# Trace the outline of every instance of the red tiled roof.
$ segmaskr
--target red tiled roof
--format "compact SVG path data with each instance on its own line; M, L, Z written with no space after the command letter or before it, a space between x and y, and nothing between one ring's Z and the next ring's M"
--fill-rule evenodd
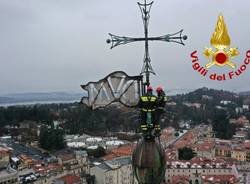
M191 146L194 141L195 137L195 133L191 131L187 133L182 137L182 138L175 143L174 147L178 149L180 148L187 147L191 147Z
M202 176L202 180L206 182L215 183L222 183L229 182L229 184L233 184L238 182L239 180L239 179L235 177L237 176L231 175L205 175L207 176Z
M215 158L211 159L200 157L195 157L189 161L177 160L168 160L167 163L170 167L175 168L179 166L179 167L184 168L192 167L193 168L203 168L201 167L212 168L214 167L219 168L230 168L232 167L232 163L230 162L228 162L223 159L219 158Z
M57 179L63 181L64 181L65 184L80 184L80 176L72 175L68 175L64 176L60 178Z
M106 155L102 158L105 160L112 160L114 158L124 156L128 156L132 155L133 150L135 146L136 145L130 144L126 145L119 146L119 147L112 150Z
M3 156L9 156L10 155L9 151L5 150L0 150L0 155Z
M62 166L58 164L49 164L48 166L44 166L37 164L39 165L36 165L32 167L35 172L44 173L49 173L51 171L61 171L63 166Z
M184 184L188 182L189 182L189 177L187 176L172 176L172 180L171 184Z
M63 160L61 161L66 161L74 159L74 155L72 154L64 154L57 156Z
M250 141L248 139L246 142L245 140L244 146L246 149L250 149Z
M231 146L226 144L225 145L221 144L217 144L219 145L216 145L216 148L221 150L230 151L231 150Z
M168 149L170 150L165 150L165 155L167 160L173 160L177 159L177 151L176 150L172 150Z
M196 145L198 151L210 151L214 148L215 144L214 142L204 142L204 143Z

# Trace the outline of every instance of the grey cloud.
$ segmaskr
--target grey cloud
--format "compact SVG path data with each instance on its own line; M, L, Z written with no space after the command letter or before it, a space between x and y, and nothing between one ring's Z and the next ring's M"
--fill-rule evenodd
M143 29L140 12L135 0L110 0L106 1L92 0L0 0L0 89L0 93L51 91L81 91L79 84L86 83L90 80L94 81L99 79L115 70L123 70L131 75L138 74L141 70L144 51L143 43L135 43L110 50L105 41L108 37L108 32L128 36L143 36ZM209 45L209 41L215 26L218 14L223 12L232 40L232 46L238 46L242 55L236 59L236 63L242 63L244 52L249 49L248 36L250 29L248 18L250 14L248 9L250 2L245 0L220 0L192 0L188 1L178 0L156 0L152 9L149 32L151 36L156 36L175 32L183 28L189 38L185 47L171 43L150 43L150 52L153 66L157 74L151 78L155 85L162 84L168 89L183 88L195 88L204 86L228 89L248 89L247 82L250 76L250 69L237 79L221 83L216 82L205 79L193 71L189 55L194 50L201 52L204 47ZM203 57L201 61L204 65L206 61Z

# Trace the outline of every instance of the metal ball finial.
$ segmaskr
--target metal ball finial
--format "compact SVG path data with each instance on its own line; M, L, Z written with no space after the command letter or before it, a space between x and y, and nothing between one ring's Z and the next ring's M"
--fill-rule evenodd
M108 39L107 38L106 43L110 44L112 42L110 41L112 40Z
M187 40L188 36L187 38L187 35L184 35L183 38L183 40Z

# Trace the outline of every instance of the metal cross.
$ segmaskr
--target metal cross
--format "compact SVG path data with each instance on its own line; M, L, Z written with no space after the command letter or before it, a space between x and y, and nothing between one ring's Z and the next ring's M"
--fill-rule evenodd
M151 65L151 60L149 54L149 46L148 42L151 41L158 41L173 42L178 43L184 45L183 40L184 40L188 39L186 35L182 35L183 29L176 33L172 34L167 34L162 36L156 37L148 37L148 27L150 16L150 11L153 4L153 1L147 4L147 0L144 0L144 3L138 3L140 10L141 10L144 27L144 32L145 36L141 38L137 38L129 37L119 36L109 33L111 37L111 39L107 39L107 44L111 43L111 49L115 47L120 45L124 45L128 43L140 41L144 41L145 43L145 51L143 69L142 67L141 75L145 73L146 78L146 82L145 85L149 86L150 82L149 77L150 77L150 73L155 74L155 73Z

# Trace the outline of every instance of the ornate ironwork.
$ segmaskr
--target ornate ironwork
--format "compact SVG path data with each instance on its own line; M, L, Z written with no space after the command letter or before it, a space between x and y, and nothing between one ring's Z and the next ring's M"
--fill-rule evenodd
M123 45L134 42L143 41L145 42L145 53L143 61L144 61L141 73L141 75L145 73L146 79L145 85L150 85L150 81L149 78L151 73L155 75L155 73L151 65L151 61L149 53L149 41L157 41L172 42L184 45L183 39L184 40L188 39L186 35L182 35L183 33L183 29L173 34L167 34L162 36L156 37L149 37L148 34L148 28L150 16L150 12L153 4L153 1L147 4L147 0L144 0L144 3L140 3L138 2L139 7L141 11L143 21L144 29L144 37L138 38L119 36L109 33L111 39L107 39L107 43L110 44L111 42L111 49L112 49L120 45Z

